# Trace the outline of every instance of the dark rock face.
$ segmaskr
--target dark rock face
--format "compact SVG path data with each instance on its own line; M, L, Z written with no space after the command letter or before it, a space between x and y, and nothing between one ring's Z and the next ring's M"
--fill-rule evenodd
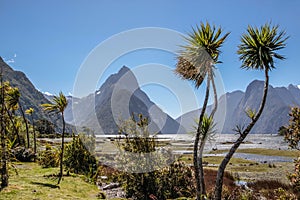
M5 63L1 57L0 58L0 70L2 67L4 81L9 81L11 86L16 87L18 88L21 94L20 100L20 104L22 107L24 111L30 107L34 109L35 111L33 115L34 120L41 119L45 119L50 121L54 124L57 131L61 133L62 122L59 116L57 115L50 115L44 112L41 106L39 105L46 103L50 103L50 102L41 92L37 90L31 82L23 72L13 70L10 66ZM68 125L67 126L67 131L71 132L72 126Z

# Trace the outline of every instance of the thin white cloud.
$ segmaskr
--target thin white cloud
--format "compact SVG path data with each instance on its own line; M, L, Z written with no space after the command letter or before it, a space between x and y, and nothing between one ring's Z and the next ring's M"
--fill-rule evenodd
M14 58L18 57L17 56L16 52L14 55Z

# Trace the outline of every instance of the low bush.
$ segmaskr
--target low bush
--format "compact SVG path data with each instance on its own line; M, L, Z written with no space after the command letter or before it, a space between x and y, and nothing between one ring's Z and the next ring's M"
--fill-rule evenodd
M98 167L97 173L98 179L98 185L101 185L103 183L113 182L117 182L120 181L120 171L117 170L109 166L102 164L101 163ZM104 179L100 178L102 177L107 177Z
M56 149L51 146L52 145L46 144L46 149L40 152L38 158L38 163L44 168L54 167L58 167L59 163L59 150Z
M66 145L63 164L66 168L67 171L70 172L78 174L83 174L87 176L88 178L92 178L94 179L97 173L97 162L95 157L87 148L82 141L83 137L86 141L88 136L81 135L77 136L73 135L73 137L72 142Z
M177 161L166 167L156 172L157 184L157 194L158 199L173 199L181 197L194 197L195 195L195 186L193 177L193 171L191 167L187 166L184 162Z
M116 158L120 166L119 179L118 179L122 184L127 198L143 200L150 200L157 199L161 200L170 199L175 199L181 197L195 197L195 182L193 178L193 168L180 161L178 161L171 163L172 157L172 153L168 151L159 151L157 139L148 132L148 119L140 115L135 116L133 115L131 119L123 122L119 128L122 135L115 140L119 148L119 153Z

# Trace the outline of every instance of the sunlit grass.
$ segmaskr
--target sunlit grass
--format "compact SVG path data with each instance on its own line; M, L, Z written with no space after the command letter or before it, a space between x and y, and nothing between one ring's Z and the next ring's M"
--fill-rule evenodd
M96 185L90 184L84 181L84 176L75 176L63 177L61 184L57 187L57 179L52 177L51 178L45 177L48 175L57 174L59 170L58 168L41 168L38 164L34 163L14 163L14 165L17 169L18 175L13 171L10 170L9 186L0 192L0 199L22 199L26 200L31 199L41 199L45 200L64 199L97 199L96 197L99 192L99 190Z
M253 173L254 176L255 175L264 172L286 171L283 173L278 175L277 177L286 177L286 172L291 168L292 164L293 163L279 163L281 164L275 163L261 163L254 161L244 159L240 158L235 158L233 157L228 164L226 170L233 173L239 172L244 173L242 172ZM217 170L224 157L220 156L204 156L203 159L204 167L207 167L212 168ZM184 155L180 157L180 160L185 162L188 164L192 165L193 163L193 155L188 154L190 155Z

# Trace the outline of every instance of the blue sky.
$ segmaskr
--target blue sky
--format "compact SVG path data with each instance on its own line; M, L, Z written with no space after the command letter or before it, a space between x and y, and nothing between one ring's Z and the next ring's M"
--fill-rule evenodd
M220 59L223 63L218 66L226 91L245 90L246 86L254 79L263 79L263 73L259 72L242 70L236 52L240 37L249 24L259 26L270 21L274 24L279 24L281 29L285 29L290 37L286 48L280 52L288 58L275 64L279 67L270 73L270 83L275 86L286 86L290 84L300 85L300 70L298 62L298 46L300 42L300 24L299 17L300 1L296 0L285 1L281 0L224 1L174 0L90 0L86 1L82 0L50 0L46 1L34 0L0 0L0 17L1 21L0 46L0 55L13 68L24 72L39 90L56 94L61 90L66 94L73 92L74 82L80 67L89 54L95 47L115 34L137 28L150 27L159 27L174 30L184 34L188 33L191 28L202 21L207 21L216 25L221 25L224 31L231 33L223 47ZM111 73L116 72L123 65L130 67L150 63L160 63L173 68L175 63L174 56L167 53L157 51L153 52L146 51L131 55L124 55L119 60L115 61L107 71L105 76L101 78L99 84ZM161 95L164 91L156 86L145 86L144 90L149 94L151 99L159 104L174 117L180 115L179 111L171 107L178 104L170 103L170 99L175 99L169 95ZM199 94L203 93L200 88Z

